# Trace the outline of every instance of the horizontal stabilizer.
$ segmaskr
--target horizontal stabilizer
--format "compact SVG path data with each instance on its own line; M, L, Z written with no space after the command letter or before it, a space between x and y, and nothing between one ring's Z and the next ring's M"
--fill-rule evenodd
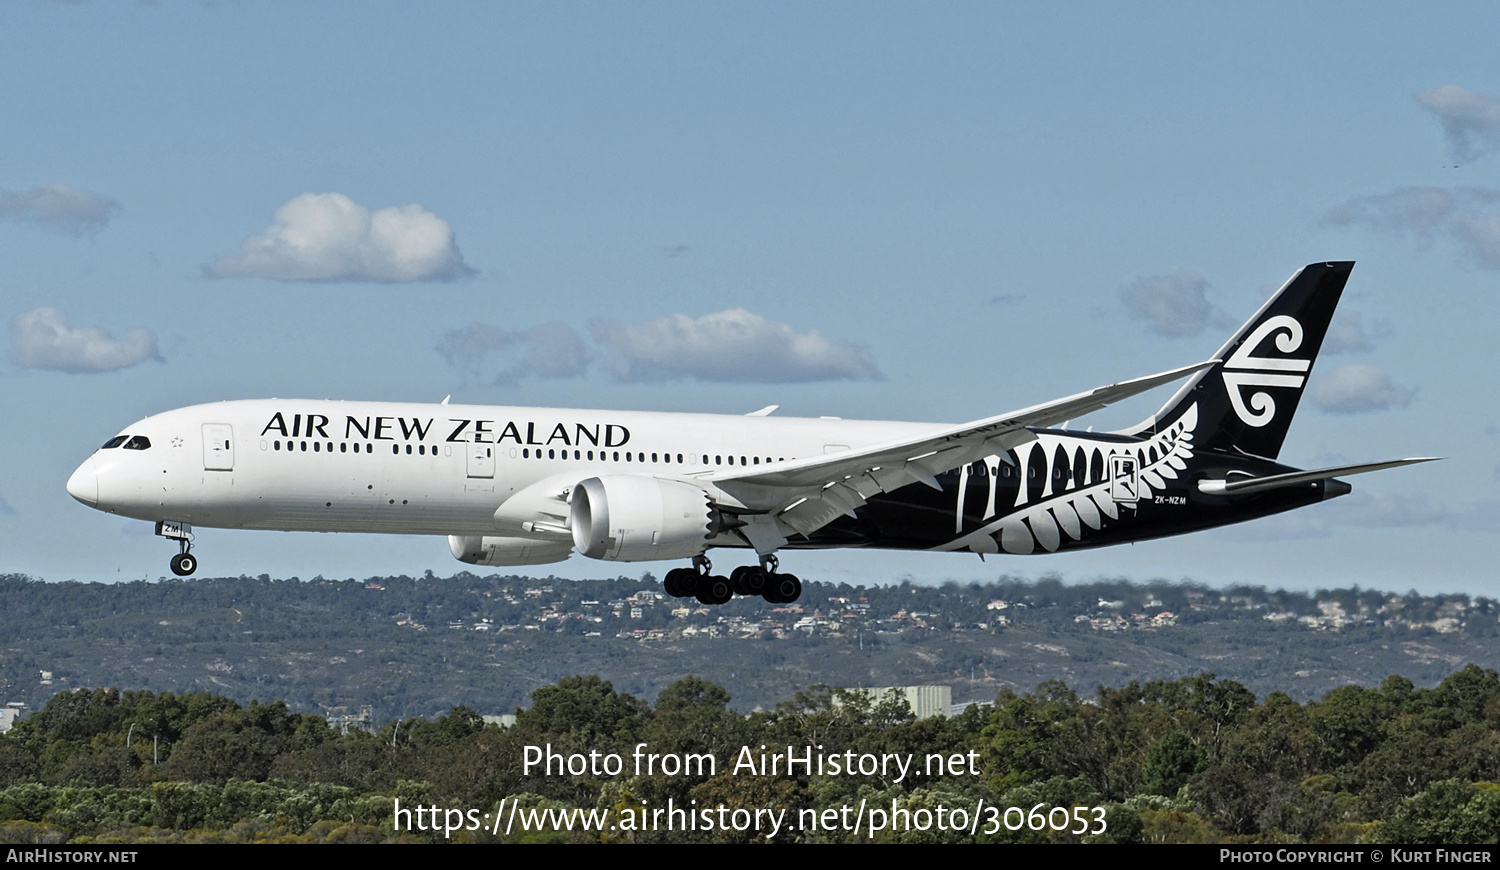
M1199 492L1212 495L1246 495L1296 485L1437 460L1441 457L1420 457L1390 461L1333 467L1315 470L1293 472L1263 477L1249 477L1233 480L1203 480L1198 483Z

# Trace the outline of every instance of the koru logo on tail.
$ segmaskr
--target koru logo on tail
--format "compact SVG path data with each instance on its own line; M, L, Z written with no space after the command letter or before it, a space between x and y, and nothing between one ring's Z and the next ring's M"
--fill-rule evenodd
M1274 335L1275 350L1288 355L1303 345L1303 329L1299 321L1289 315L1278 315L1268 319L1257 327L1224 364L1222 377L1235 413L1244 423L1257 428L1266 426L1276 415L1276 403L1272 396L1262 391L1252 392L1247 403L1243 391L1247 387L1275 387L1300 388L1304 383L1312 360L1291 358L1256 356L1255 352L1264 341Z

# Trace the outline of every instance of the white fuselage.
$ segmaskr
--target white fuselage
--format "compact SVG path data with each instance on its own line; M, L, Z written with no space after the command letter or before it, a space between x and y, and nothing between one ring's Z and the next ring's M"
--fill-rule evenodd
M688 480L717 471L826 454L934 430L934 424L817 419L478 406L271 399L199 405L152 416L124 429L125 443L97 451L69 478L68 489L78 500L104 511L150 521L171 520L207 527L307 531L458 535L517 534L497 520L497 509L513 495L551 477L574 482L602 474L644 475ZM150 442L144 449L126 447L138 435Z

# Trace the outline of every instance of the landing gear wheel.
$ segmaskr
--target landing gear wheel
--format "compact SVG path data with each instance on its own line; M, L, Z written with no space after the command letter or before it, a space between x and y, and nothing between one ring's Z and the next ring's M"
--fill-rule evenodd
M189 552L183 552L173 557L170 563L171 570L177 576L189 576L195 573L199 561Z
M745 590L742 594L749 596L761 596L769 585L774 575L759 567L750 567L743 579Z
M753 566L739 566L732 571L729 578L735 594L745 596L758 594L757 590L752 592L749 585L749 574L760 570Z
M677 568L668 571L665 576L663 585L666 592L673 597L680 598L691 597L695 595L698 578L697 572L688 568Z
M765 600L770 603L792 603L799 599L803 587L800 581L795 575L778 573L770 576L769 583L762 594Z
M705 575L700 577L697 585L696 596L700 602L706 605L718 605L728 602L734 595L733 589L728 578L714 575Z

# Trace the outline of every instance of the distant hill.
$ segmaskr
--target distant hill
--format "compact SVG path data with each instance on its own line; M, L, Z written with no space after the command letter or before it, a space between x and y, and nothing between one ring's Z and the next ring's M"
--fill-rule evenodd
M1488 669L1500 666L1500 601L1463 595L1425 596L1352 589L1303 594L1254 588L1116 581L1066 585L1056 578L965 585L860 587L809 582L797 606L775 606L751 598L712 608L664 596L654 578L583 581L463 573L448 577L376 577L365 580L210 578L115 584L53 583L18 575L0 576L0 702L23 702L35 709L61 689L104 686L180 693L211 692L239 701L282 699L294 710L327 714L370 705L377 720L440 713L460 704L485 714L515 711L533 690L574 674L600 674L620 691L647 698L689 673L728 688L735 710L767 708L808 686L950 685L955 701L992 700L1001 689L1025 691L1046 680L1063 680L1082 691L1140 680L1170 680L1210 671L1263 695L1276 690L1307 701L1346 684L1376 685L1393 673L1429 687L1470 661Z

